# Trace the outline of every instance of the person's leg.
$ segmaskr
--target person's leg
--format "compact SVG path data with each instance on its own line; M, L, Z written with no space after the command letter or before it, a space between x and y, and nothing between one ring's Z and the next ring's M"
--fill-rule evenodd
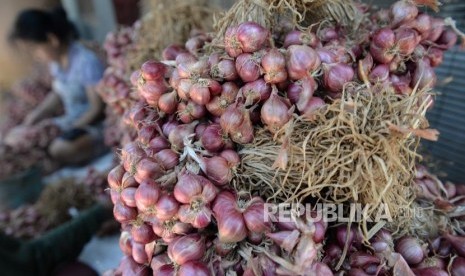
M90 161L94 157L94 153L93 146L94 142L93 138L89 134L85 134L71 141L65 139L59 138L55 139L51 144L49 148L49 152L52 157L57 160L66 164L70 164L77 165L81 164L86 161Z

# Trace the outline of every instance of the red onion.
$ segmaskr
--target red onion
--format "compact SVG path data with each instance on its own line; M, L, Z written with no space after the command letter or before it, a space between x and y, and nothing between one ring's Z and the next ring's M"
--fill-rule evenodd
M326 104L321 98L317 97L312 97L302 112L303 112L305 118L312 120L314 119L314 115L316 111L322 109Z
M174 217L177 213L179 208L179 204L176 200L173 195L165 194L164 194L159 197L159 199L155 205L155 215L158 219L163 220L168 220Z
M428 50L428 53L427 57L428 57L430 61L430 65L433 67L436 67L442 64L444 52L441 50L437 48L433 47Z
M177 93L176 91L172 91L161 96L158 102L158 107L161 111L166 113L169 114L173 114L177 109L178 100L177 97Z
M368 77L369 77L370 82L375 83L384 82L388 80L389 74L389 68L387 65L381 64L373 68Z
M339 36L335 28L329 27L325 27L327 28L323 28L318 31L318 35L319 39L323 42L329 42L335 40L337 40Z
M396 30L395 34L396 44L397 49L400 54L405 56L409 55L413 53L419 41L418 40L418 35L416 31L412 29L408 28L401 28Z
M170 147L170 143L164 138L160 136L159 136L152 139L149 144L148 147L153 155L158 152L164 149L166 149Z
M445 27L445 24L443 19L437 18L432 18L431 21L431 29L428 37L427 38L428 41L434 42L438 40L442 34Z
M213 78L224 79L228 81L232 81L236 80L239 76L236 70L235 64L234 60L224 59L220 61L214 66L213 66L210 73Z
M444 235L443 236L444 238L449 241L452 246L459 256L460 255L461 257L465 257L465 237L452 235L447 233Z
M225 243L234 243L239 242L243 240L247 237L247 230L242 214L237 210L236 197L231 193L226 191L222 191L217 197L213 205L213 212L218 224L218 235L220 242Z
M421 245L417 239L410 237L405 237L396 242L395 248L396 252L400 253L405 260L408 264L413 265L420 263L425 257L425 248Z
M409 1L397 1L391 6L392 24L395 26L411 21L417 17L418 13L418 9L415 4Z
M365 252L358 251L350 254L349 261L351 267L364 268L368 266L373 264L378 265L381 263L381 260L377 257Z
M240 24L237 28L237 39L241 45L241 49L246 53L252 53L262 48L265 44L269 38L270 34L268 30L258 24L254 22L245 22Z
M199 36L195 36L197 37L192 37L187 40L185 44L185 48L192 54L195 55L199 54L198 53L204 45L205 44L205 40L201 37Z
M202 133L201 138L201 142L204 148L208 150L208 151L215 152L222 150L225 144L223 131L222 130L221 126L218 124L212 124L208 126L207 126L204 132Z
M141 127L138 132L138 141L140 141L143 145L147 145L156 135L157 134L156 127L153 125L145 125Z
M277 49L273 48L268 51L262 58L261 64L265 72L264 80L268 83L276 84L286 80L287 78L286 64L286 60L283 54Z
M194 123L188 124L183 124L175 127L171 132L168 137L169 141L170 142L173 149L178 150L182 150L184 147L184 138L194 134L195 127L197 123L195 121Z
M298 80L304 77L309 75L313 72L318 69L321 63L320 59L316 51L309 47L304 45L292 45L288 47L287 64L287 68L289 76L291 80Z
M135 70L137 71L132 72L130 77L130 81L132 85L133 86L137 86L138 84L139 78L141 77L141 73L140 70Z
M162 95L167 92L168 88L167 84L162 80L158 80L156 81L148 81L141 85L142 86L138 89L142 97L146 100L148 104L154 107L158 107L158 102L161 96Z
M143 223L139 225L138 224L134 224L131 229L131 235L134 241L138 243L145 244L149 243L155 240L156 238L155 234L150 226L144 223Z
M179 157L177 153L170 149L165 149L160 151L154 155L155 160L161 165L164 170L169 170L173 169L178 165L179 161Z
M434 71L429 64L422 60L417 61L417 66L414 72L412 77L411 86L414 87L418 84L418 89L428 89L433 87L436 83L436 75Z
M239 155L236 151L229 149L225 150L220 153L220 156L227 160L229 167L232 168L236 166L240 163L240 159Z
M209 102L211 98L211 94L209 89L208 86L206 86L200 83L196 83L191 86L191 87L189 91L189 96L192 101L200 105L204 105L208 103Z
M205 173L209 179L218 185L222 186L228 184L232 180L233 176L230 165L226 159L220 156L214 156L210 158L204 158L203 161L205 165Z
M137 217L137 210L134 208L129 207L125 205L121 202L116 202L114 206L113 213L114 216L117 221L121 223L129 222L136 219Z
M144 158L138 162L135 168L135 172L134 177L137 182L141 183L144 181L152 179L157 179L164 175L164 171L160 165L154 160L150 158Z
M352 67L346 64L340 63L336 63L338 64L333 64L329 65L329 64L323 66L324 70L324 84L327 89L333 92L341 92L343 89L345 84L353 80L354 76L354 71Z
M446 271L435 267L429 267L427 268L413 268L412 271L416 275L427 276L447 276L450 274Z
M137 207L135 199L136 188L132 187L130 187L123 189L121 192L121 200L126 206L135 208L136 207Z
M235 66L239 76L245 82L251 82L256 80L260 77L261 73L260 74L259 58L255 55L253 55L249 53L245 53L240 55L239 55L236 60Z
M457 42L458 38L456 33L452 30L447 29L443 31L443 32L439 38L439 39L435 42L446 49L449 49L453 47Z
M446 264L444 259L435 256L433 257L427 258L422 261L421 263L416 266L416 268L429 268L429 267L441 269L446 269Z
M230 105L223 115L221 117L220 124L224 131L229 134L232 140L233 141L240 144L246 144L252 142L254 138L254 131L249 112L243 105L235 104L237 105Z
M426 38L429 34L432 26L432 17L427 14L422 13L417 16L410 24L406 24L410 27L418 31L422 38Z
M135 262L139 263L140 264L147 264L149 263L149 259L145 251L145 245L140 243L133 242L132 245L132 256Z
M179 178L174 190L174 196L180 203L187 204L180 207L179 214L180 220L183 222L192 224L196 228L204 228L210 223L211 211L209 204L213 201L216 196L216 189L214 185L204 177L192 174L193 173L183 173Z
M166 65L160 62L153 60L152 60L145 62L141 67L141 74L145 81L154 81L163 78L167 70L167 69Z
M180 266L180 267L177 274L179 276L211 276L210 270L209 269L206 264L203 263L198 261L192 261L184 264Z
M457 258L453 259L450 269L450 272L451 276L460 276L465 275L465 258L461 257L455 257Z
M264 79L260 78L260 79L247 83L239 90L240 94L246 98L246 104L247 106L252 105L258 103L262 103L266 101L270 97L271 93L271 87Z
M317 37L314 33L310 32L303 32L295 30L290 32L286 35L284 42L284 47L287 48L291 45L306 45L315 48L319 45L319 41Z
M206 106L209 112L215 116L221 116L229 105L233 103L235 100L239 90L236 84L232 82L225 82L222 86L222 91L221 96L217 96L212 99Z
M121 185L122 179L126 171L122 165L118 165L109 172L107 178L108 183L111 189L121 189Z
M408 95L412 92L412 88L410 86L411 79L407 76L400 76L393 74L392 74L389 81L390 81L393 87L398 94L407 95Z
M136 203L137 208L142 212L146 212L152 210L155 204L158 200L160 196L160 189L157 183L156 183L152 180L144 180L137 189L134 196Z
M324 63L329 64L334 63L338 61L338 56L332 51L327 48L323 47L321 48L319 48L316 50L319 57L321 61L321 63Z
M132 253L132 244L131 235L129 232L123 231L120 236L119 243L120 248L126 256L127 255L131 255Z
M292 117L292 111L290 108L290 104L288 100L278 95L276 88L275 89L270 97L263 105L261 109L261 118L264 124L266 124L269 130L274 133L280 130Z
M188 234L190 235L183 236L176 239L172 242L168 244L168 255L173 262L178 265L182 265L188 262L193 261L200 260L204 254L206 249L204 238L203 238L198 234Z
M186 51L183 46L172 44L164 49L162 53L162 56L163 60L175 60L178 55L182 53L186 53Z
M270 231L270 223L267 221L265 221L265 208L263 199L259 197L253 197L248 203L243 213L245 223L248 230L254 233L261 233Z
M243 53L242 46L237 37L237 32L238 26L231 26L226 30L224 40L225 49L229 56L234 57L236 57Z
M167 265L168 265L172 262L166 253L162 253L164 254L160 254L153 257L150 264L151 269L155 272L159 270L162 266Z

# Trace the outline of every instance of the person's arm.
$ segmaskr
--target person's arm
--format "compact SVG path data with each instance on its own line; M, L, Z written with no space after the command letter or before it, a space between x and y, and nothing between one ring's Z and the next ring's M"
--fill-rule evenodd
M94 87L88 87L86 90L87 95L89 102L89 109L74 123L74 127L79 128L81 128L91 124L100 116L103 110L104 105L102 101Z
M23 123L27 125L31 125L51 116L56 109L60 107L61 101L60 96L56 93L52 91L46 97L38 106L27 115Z

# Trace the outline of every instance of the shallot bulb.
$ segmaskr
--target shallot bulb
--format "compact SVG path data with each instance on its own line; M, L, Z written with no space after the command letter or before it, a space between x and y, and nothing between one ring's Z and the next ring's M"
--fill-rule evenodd
M324 84L326 88L332 92L341 92L344 88L345 84L353 80L355 73L352 67L346 64L342 63L337 63L335 64L327 64L323 66L324 70Z
M181 205L178 214L181 221L185 223L189 223L196 228L204 228L210 224L212 211L211 212L210 203L215 199L217 191L216 187L207 179L203 177L189 172L184 172L178 179L178 181L174 189L174 195L177 201L185 205Z
M293 109L291 109L290 104L288 100L278 95L276 87L272 93L272 94L268 100L263 104L261 111L261 118L263 122L267 126L270 131L274 133L278 131L287 123L288 123L292 116Z
M200 260L204 254L206 249L205 242L204 238L198 234L191 234L177 238L168 244L168 255L175 264L182 265L188 262Z
M288 47L287 62L287 68L290 79L295 80L299 80L311 74L318 69L321 63L320 59L316 51L308 46L302 45L292 45Z

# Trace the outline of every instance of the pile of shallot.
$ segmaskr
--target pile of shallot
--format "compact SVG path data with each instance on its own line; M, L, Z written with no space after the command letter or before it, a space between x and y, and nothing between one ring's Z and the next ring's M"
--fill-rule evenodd
M240 168L241 157L238 153L242 145L253 142L255 131L264 128L276 135L296 114L314 120L315 113L350 88L351 84L393 88L403 98L418 89L432 89L436 80L433 68L441 64L443 52L455 45L458 36L442 20L420 12L412 1L399 1L388 10L372 12L362 7L365 18L355 39L344 28L323 23L306 31L289 30L284 34L275 33L253 22L246 22L227 28L224 39L224 50L211 53L203 47L213 40L205 33L195 32L184 46L172 45L164 50L160 61L149 60L130 76L138 102L124 111L123 121L137 131L137 136L122 142L121 163L108 174L114 216L122 225L120 245L126 256L115 274L122 275L329 275L340 270L350 271L353 275L374 275L391 272L400 259L413 266L422 262L427 255L411 257L404 249L412 247L411 241L402 239L395 242L384 229L373 240L369 250L358 233L337 230L336 243L328 243L323 251L323 245L332 232L324 221L313 219L308 211L302 216L293 216L290 222L272 221L267 215L265 203L269 200L247 183L238 183L234 173ZM404 259L382 255L387 248L394 248ZM301 202L312 202L306 198ZM448 242L452 236L445 236Z

